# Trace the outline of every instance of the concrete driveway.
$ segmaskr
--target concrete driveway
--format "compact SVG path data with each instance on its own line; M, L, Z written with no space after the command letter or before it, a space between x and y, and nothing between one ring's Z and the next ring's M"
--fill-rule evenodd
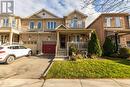
M23 57L16 60L11 64L5 65L7 64L0 64L0 78L4 78L17 79L39 79L40 77L43 73L45 69L46 69L50 62L49 61L51 60L44 57L39 57L31 56L29 57Z

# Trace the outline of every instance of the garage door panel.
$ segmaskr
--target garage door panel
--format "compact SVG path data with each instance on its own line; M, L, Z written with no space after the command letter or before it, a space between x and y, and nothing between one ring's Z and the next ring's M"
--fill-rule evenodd
M42 47L43 53L48 54L55 54L55 50L56 46L55 44L43 44L43 49Z

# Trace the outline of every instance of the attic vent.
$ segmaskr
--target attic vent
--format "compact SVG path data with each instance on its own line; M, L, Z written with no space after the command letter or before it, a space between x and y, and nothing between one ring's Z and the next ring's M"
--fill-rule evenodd
M43 16L45 16L45 13L43 13Z

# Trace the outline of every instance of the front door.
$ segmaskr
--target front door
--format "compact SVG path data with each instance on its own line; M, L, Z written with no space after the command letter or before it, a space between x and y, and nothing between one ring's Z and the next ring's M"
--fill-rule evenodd
M60 48L65 48L65 37L66 39L65 35L61 35L60 38Z

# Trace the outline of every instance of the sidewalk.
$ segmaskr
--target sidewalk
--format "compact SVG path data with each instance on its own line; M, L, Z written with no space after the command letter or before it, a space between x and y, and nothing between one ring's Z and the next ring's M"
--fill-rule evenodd
M44 80L34 79L4 79L2 80L1 78L0 83L0 87L42 87L42 86L44 82Z
M44 80L36 79L2 79L4 80L0 80L0 87L130 87L130 79L49 79L45 81L45 82L44 84Z
M50 80L46 80L43 87L130 87L130 79L48 79Z

